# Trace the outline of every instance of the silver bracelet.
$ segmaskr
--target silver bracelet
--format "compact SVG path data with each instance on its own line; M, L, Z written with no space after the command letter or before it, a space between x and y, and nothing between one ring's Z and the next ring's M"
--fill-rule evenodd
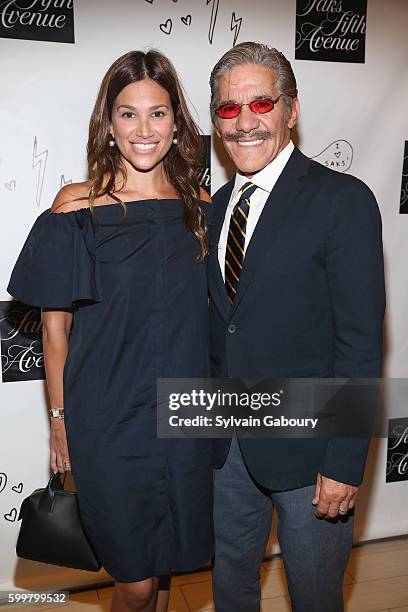
M51 417L57 419L64 419L64 408L51 408L49 411L50 418Z

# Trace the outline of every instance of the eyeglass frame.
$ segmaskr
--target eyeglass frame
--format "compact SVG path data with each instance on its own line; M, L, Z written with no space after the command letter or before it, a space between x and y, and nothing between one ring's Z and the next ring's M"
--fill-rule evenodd
M249 103L240 104L236 102L226 102L219 105L215 111L215 113L220 119L229 120L234 119L240 115L243 106L247 106L251 107L254 102L260 102L258 101L268 100L273 103L272 109L263 113L258 112L251 110L254 114L266 114L273 111L277 103L284 94L280 94L276 99L268 98L269 97L256 98ZM239 106L239 110L238 114L234 116L229 118L221 117L217 114L220 108L226 105L234 105Z

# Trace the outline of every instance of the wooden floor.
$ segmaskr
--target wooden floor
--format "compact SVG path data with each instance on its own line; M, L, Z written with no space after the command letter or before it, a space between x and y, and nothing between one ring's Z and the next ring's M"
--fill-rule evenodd
M398 538L374 542L358 546L353 549L346 573L344 590L346 612L408 612L408 536ZM212 598L210 571L173 577L169 612L201 612L214 610ZM262 568L262 612L291 612L284 572L280 555L264 562ZM55 608L43 606L32 607L27 605L22 608L26 612L37 610L72 610L76 612L109 612L113 586L70 594L70 604Z

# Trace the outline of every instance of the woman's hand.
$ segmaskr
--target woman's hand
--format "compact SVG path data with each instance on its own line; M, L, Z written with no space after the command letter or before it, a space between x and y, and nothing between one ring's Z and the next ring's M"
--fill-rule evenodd
M50 407L64 407L63 378L63 373L68 351L68 342L73 316L71 311L62 309L57 310L43 309L42 314L44 359ZM71 470L64 420L50 416L50 467L54 474L58 472L63 473Z
M58 472L63 473L66 471L71 471L71 464L68 449L65 425L64 420L62 419L51 418L50 445L50 468L54 474Z

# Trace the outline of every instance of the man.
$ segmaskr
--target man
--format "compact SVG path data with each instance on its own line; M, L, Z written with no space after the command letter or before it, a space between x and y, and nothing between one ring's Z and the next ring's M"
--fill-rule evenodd
M221 188L213 198L214 212L209 269L212 368L216 377L270 378L297 377L371 378L380 376L384 295L381 220L374 196L365 184L354 177L332 171L304 156L291 142L291 132L299 116L296 81L289 62L281 53L260 43L240 43L222 57L211 73L212 117L216 130L237 169L235 178ZM260 566L268 539L273 509L278 512L278 533L294 612L339 612L343 609L342 582L352 542L353 508L364 467L369 440L349 439L234 439L216 441L215 504L216 555L213 570L213 591L217 612L258 612L260 593Z

